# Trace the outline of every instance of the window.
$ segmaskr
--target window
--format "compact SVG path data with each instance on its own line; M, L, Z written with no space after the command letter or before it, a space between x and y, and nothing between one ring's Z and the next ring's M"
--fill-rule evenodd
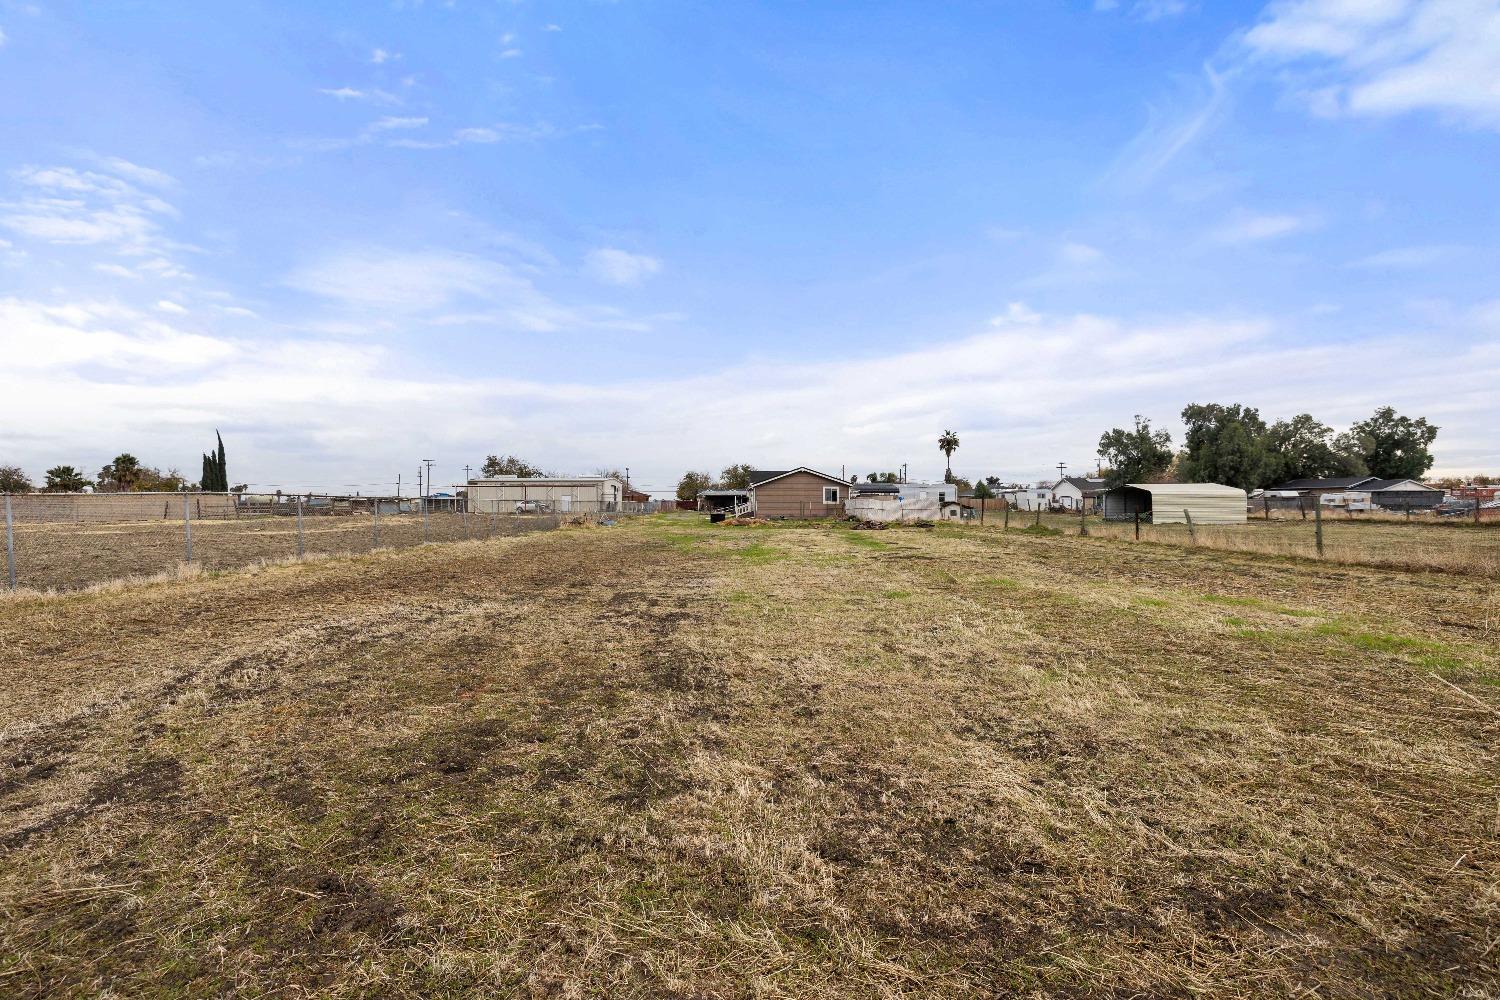
M839 489L836 487L825 487L823 490L823 502L826 504L835 504L839 503Z

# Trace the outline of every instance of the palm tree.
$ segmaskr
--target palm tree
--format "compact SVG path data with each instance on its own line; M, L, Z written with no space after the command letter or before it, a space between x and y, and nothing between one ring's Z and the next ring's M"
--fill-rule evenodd
M951 455L960 445L959 437L953 430L945 430L938 440L938 449L945 454L947 461L947 481L951 481L952 477L951 466Z
M78 470L70 465L60 465L47 470L45 492L60 492L73 493L80 492L89 484L89 480Z

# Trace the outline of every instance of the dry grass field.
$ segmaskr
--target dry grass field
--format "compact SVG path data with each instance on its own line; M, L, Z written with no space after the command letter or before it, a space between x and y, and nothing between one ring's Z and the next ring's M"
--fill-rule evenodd
M13 598L0 609L0 996L327 997L1497 997L1500 992L1500 602L1494 579L1330 564L1265 555L985 529L853 531L838 527L717 527L668 515L625 524L327 560L89 593Z
M175 518L150 521L89 523L54 522L17 524L17 572L19 585L33 590L72 589L118 580L179 573L186 554L183 522ZM423 544L424 538L436 543L520 534L554 526L553 516L462 516L451 512L432 512L425 529L420 515L381 516L377 534L370 515L304 517L303 548L306 555L345 555L368 552L378 547L403 548ZM299 531L294 517L276 516L192 522L193 560L199 570L213 571L296 557Z

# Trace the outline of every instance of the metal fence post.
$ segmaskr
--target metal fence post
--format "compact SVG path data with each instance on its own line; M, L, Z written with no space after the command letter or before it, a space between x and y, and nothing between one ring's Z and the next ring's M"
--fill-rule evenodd
M1139 541L1140 537L1141 514L1138 510L1134 515L1134 536L1136 541Z
M1079 509L1080 515L1080 536L1085 538L1089 534L1086 522L1086 506L1081 500Z
M379 548L379 529L380 507L380 502L377 498L374 502L373 510L374 512L373 525L372 548Z
M1041 520L1041 507L1038 503L1036 510L1035 525L1040 526Z
M17 583L12 497L7 494L5 498L5 512L8 584L10 590L15 591Z
M305 545L303 519L303 501L299 498L297 502L296 511L297 541L297 556L299 560L303 558L305 553Z
M1184 507L1183 511L1189 531L1191 544L1196 545L1196 532L1194 523L1189 510Z
M469 523L468 521L467 498L465 498L461 513L464 535L467 541L470 537Z
M423 524L423 540L425 544L429 539L429 506L425 497L421 501Z
M1322 558L1324 551L1323 542L1322 519L1321 509L1323 509L1320 496L1314 508L1315 534L1315 539L1317 555Z
M187 496L183 495L183 509L185 552L185 561L189 563L193 562L193 554L190 512L191 508Z

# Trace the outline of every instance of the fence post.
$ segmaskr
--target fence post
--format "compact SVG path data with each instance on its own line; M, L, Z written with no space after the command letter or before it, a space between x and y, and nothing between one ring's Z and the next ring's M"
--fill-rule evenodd
M305 550L305 546L303 522L303 502L300 497L297 502L296 513L297 541L297 556L300 561L304 556Z
M1404 506L1405 519L1409 524L1411 517L1411 505L1409 499Z
M184 538L185 544L185 561L189 563L193 562L193 555L191 525L191 508L188 497L184 493L183 500Z
M380 502L377 498L374 502L373 511L374 509L372 548L379 548L379 532Z
M1140 536L1140 530L1141 518L1140 513L1138 510L1134 515L1134 532L1135 540L1139 542Z
M1303 496L1299 495L1298 499L1299 511L1302 520L1305 521L1307 517L1305 506L1305 500Z
M1475 499L1474 516L1474 523L1477 528L1481 522L1481 513L1480 515L1481 501L1480 497L1476 491Z
M1008 502L1003 511L1003 529L1008 531L1008 526L1010 510L1010 506Z
M1269 498L1263 495L1263 499L1264 519L1268 521L1270 520L1269 502Z
M5 498L5 512L8 584L10 590L15 591L17 583L12 498L8 493Z
M1196 545L1196 535L1195 526L1189 510L1185 508L1183 511L1189 531L1191 544Z
M1035 525L1040 527L1041 511L1041 507L1039 503L1036 509Z
M1317 555L1322 558L1324 550L1323 543L1322 516L1321 512L1322 508L1321 498L1319 497L1314 509L1315 531L1315 539Z
M423 540L424 544L428 542L429 538L429 532L428 503L426 498L422 498L421 503L423 522Z
M467 514L467 499L466 497L462 509L462 521L465 538L467 541L470 537L469 524Z
M1087 537L1089 533L1086 523L1086 504L1081 500L1079 509L1080 515L1080 537Z

